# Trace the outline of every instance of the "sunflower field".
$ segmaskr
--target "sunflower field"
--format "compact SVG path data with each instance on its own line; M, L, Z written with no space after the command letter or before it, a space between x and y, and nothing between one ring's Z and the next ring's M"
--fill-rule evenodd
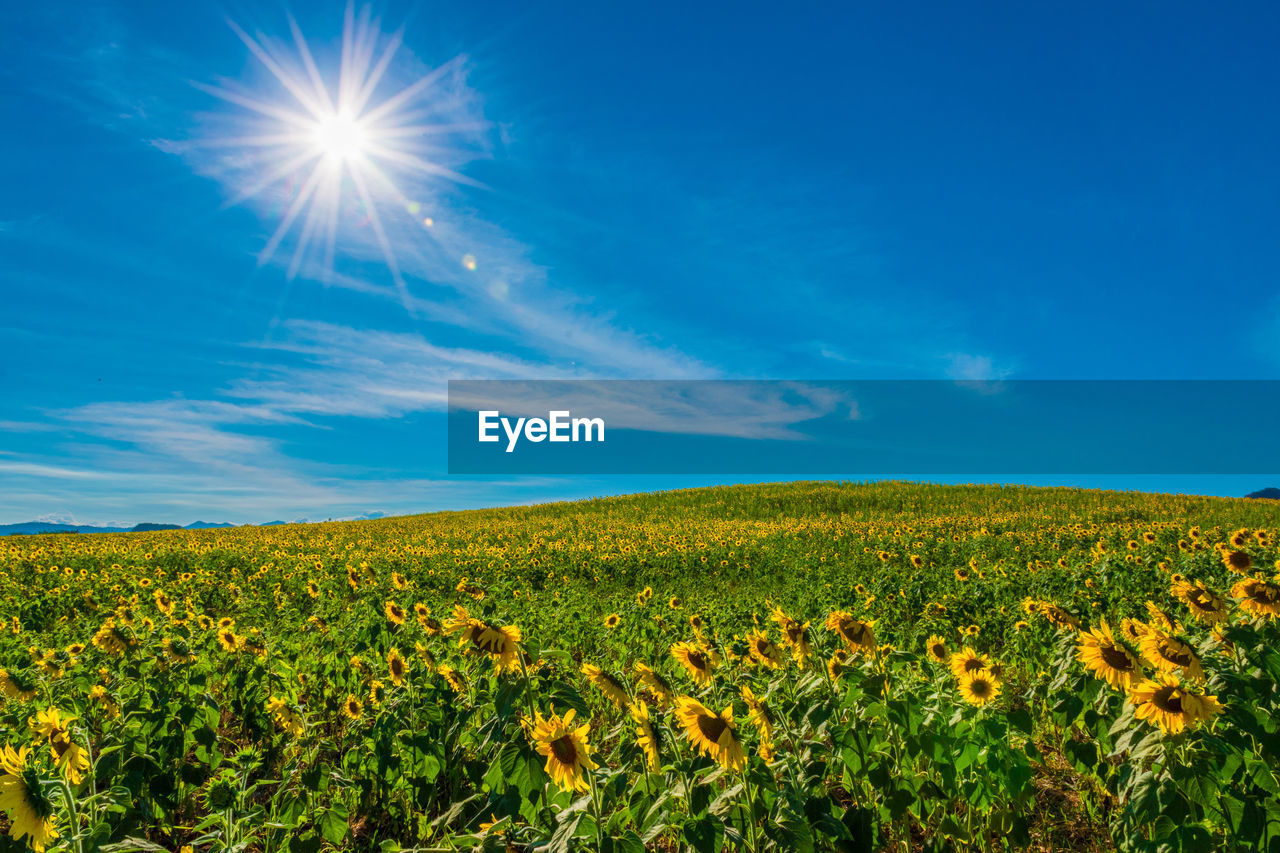
M1002 850L1280 851L1280 507L1278 502L992 486L795 483L693 490L553 505L337 523L146 533L10 537L0 541L0 851L443 851Z

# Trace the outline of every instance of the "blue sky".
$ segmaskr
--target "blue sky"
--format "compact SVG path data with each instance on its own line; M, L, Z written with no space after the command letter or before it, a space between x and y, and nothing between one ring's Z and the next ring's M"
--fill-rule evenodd
M343 183L331 267L312 243L295 257L305 212L265 260L262 253L308 177L301 167L233 205L274 163L244 139L267 133L261 116L211 90L287 106L294 101L227 22L232 20L275 58L298 57L289 29L292 12L327 85L337 77L344 4L27 3L10 10L0 42L0 298L0 522L52 516L86 522L321 518L523 502L713 482L718 478L448 478L440 403L445 379L574 376L622 378L1280 378L1280 269L1274 239L1280 204L1280 118L1270 104L1280 86L1280 10L1272 4L1122 4L931 6L795 4L390 3L374 7L378 50L399 29L403 40L369 101L373 105L439 68L404 121L434 128L417 153L454 176L389 168L398 197L375 199L402 287L351 187ZM1271 484L1263 477L1092 477L1079 484L1237 494Z

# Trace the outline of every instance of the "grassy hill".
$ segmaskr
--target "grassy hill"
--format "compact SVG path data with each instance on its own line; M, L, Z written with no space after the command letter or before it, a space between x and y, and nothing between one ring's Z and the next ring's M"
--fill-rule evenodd
M1268 792L1280 782L1277 544L1280 510L1270 501L1015 487L812 483L699 489L535 506L335 523L62 537L16 537L0 544L2 737L16 747L35 743L37 775L66 778L86 798L89 768L64 757L72 739L97 756L97 791L112 791L113 811L75 811L115 841L131 834L174 849L231 814L247 848L495 847L718 849L1014 848L1265 849L1280 832L1280 809ZM52 708L75 723L31 730L27 720ZM66 837L72 812L54 801L49 824Z

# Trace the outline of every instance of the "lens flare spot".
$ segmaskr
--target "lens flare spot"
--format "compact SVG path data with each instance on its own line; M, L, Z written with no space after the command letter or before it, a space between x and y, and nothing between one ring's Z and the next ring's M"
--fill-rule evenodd
M462 260L462 264L468 271L475 271L477 268L477 262L475 256L469 253L464 255Z
M434 221L432 217L425 217L422 221L423 227L430 228L434 226Z

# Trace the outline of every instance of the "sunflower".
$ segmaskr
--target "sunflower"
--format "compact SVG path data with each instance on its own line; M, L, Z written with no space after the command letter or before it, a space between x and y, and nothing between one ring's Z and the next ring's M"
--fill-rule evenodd
M120 654L133 647L137 642L136 638L130 628L118 626L113 619L107 619L92 639L93 645L110 654Z
M342 709L345 716L352 720L357 720L362 716L363 710L363 705L359 699L353 695L349 694L344 701Z
M986 704L996 698L1000 691L1001 682L993 674L986 670L979 670L960 678L959 683L960 692L965 701L972 705L981 706Z
M671 656L684 667L697 683L705 685L711 682L712 673L718 662L718 657L713 651L688 642L678 642L671 647Z
M454 667L447 665L443 665L438 668L439 674L444 677L450 688L456 693L460 694L466 692L466 683L462 674Z
M585 663L581 667L581 673L618 708L622 708L631 700L625 686L616 677L593 664Z
M227 652L236 652L240 647L242 639L231 630L224 629L217 632L217 639L220 646Z
M668 605L670 609L680 609L683 605L683 600L678 596L671 596L668 601Z
M385 602L384 611L387 620L394 625L403 625L406 618L406 614L403 608L394 601L389 600Z
M375 679L370 682L368 695L368 699L371 704L376 707L382 704L386 697L386 688L384 683L380 679Z
M1125 640L1135 645L1140 643L1142 638L1150 629L1148 625L1140 620L1126 617L1121 621L1121 633Z
M459 634L458 642L462 645L469 643L475 651L487 654L496 661L499 671L519 668L520 660L517 652L522 635L519 628L514 625L500 625L472 617L465 607L453 607L453 617L444 621L444 632L450 635Z
M675 697L675 691L671 684L659 673L647 664L643 662L636 662L634 668L640 684L657 698L661 704L667 705L673 702Z
M1150 618L1148 623L1169 633L1178 633L1182 631L1182 626L1173 613L1163 609L1151 601L1147 601L1145 606Z
M564 716L554 715L544 719L539 712L536 716L530 734L538 752L546 757L545 771L561 789L583 792L589 788L585 773L596 768L597 764L591 758L591 748L588 738L590 724L573 727L576 709L569 709Z
M751 659L760 665L775 669L781 668L784 662L782 650L762 631L758 629L752 631L748 641L749 652Z
M6 744L0 750L0 769L4 774L0 779L0 810L8 814L10 826L9 833L14 840L26 839L31 848L37 853L41 853L49 843L58 837L54 824L53 805L44 792L35 768L27 766L28 747L16 750Z
M1136 716L1157 726L1168 733L1178 733L1201 722L1206 721L1221 712L1222 708L1215 696L1198 693L1184 685L1176 676L1166 673L1161 673L1151 680L1145 680L1131 691L1129 700L1134 707Z
M1242 610L1260 617L1273 618L1280 616L1280 585L1260 578L1252 577L1239 581L1231 587L1231 595L1239 600L1239 605Z
M611 613L605 617L604 622L605 627L612 629L617 628L621 622L621 618L619 614L615 613Z
M180 638L166 638L162 644L167 658L170 663L181 665L194 662L196 658L186 641Z
M1223 598L1207 588L1203 583L1198 581L1194 582L1184 580L1175 584L1172 589L1172 593L1184 602L1194 617L1203 622L1215 623L1225 618L1227 614L1226 603Z
M408 671L408 665L406 661L402 656L398 649L392 647L388 653L387 660L390 678L393 684L397 686L402 686L407 675Z
M653 725L650 715L648 706L643 700L630 705L630 715L636 725L636 742L645 756L646 765L651 772L658 772L661 767L661 750L662 740L661 729Z
M953 575L956 580L962 582L967 582L971 576L970 570L966 568L958 568L953 571Z
M830 613L825 621L826 628L838 634L846 643L851 651L865 650L874 652L876 645L873 627L873 623L860 620L855 618L846 611L837 611Z
M958 680L981 671L990 669L991 661L988 655L978 652L971 647L965 647L960 651L951 655L949 667L954 677Z
M1117 642L1106 620L1102 618L1100 626L1080 634L1078 658L1094 675L1118 690L1127 690L1135 678L1142 674L1137 656L1126 646Z
M109 717L116 717L120 714L119 706L107 691L105 687L101 685L96 685L90 689L90 698L96 702L102 707Z
M850 663L851 657L849 653L843 649L836 648L833 653L831 658L827 661L826 667L829 677L834 681L838 680L851 667Z
M740 688L741 695L748 708L748 721L754 725L760 734L761 738L767 741L771 741L773 728L777 721L775 716L760 698L755 696L749 685L744 685Z
M945 640L937 635L931 635L926 642L926 649L929 657L934 661L938 663L946 663L949 654Z
M810 622L801 623L788 615L781 608L774 606L770 618L778 625L782 632L783 640L791 650L794 658L798 663L803 664L808 658L812 651L809 628Z
M0 692L11 698L23 701L27 701L35 697L38 691L38 684L26 671L12 671L0 668Z
M282 698L270 697L266 704L266 710L274 719L277 725L294 737L301 735L305 729L305 725L301 717L291 705Z
M703 755L707 755L727 770L741 770L746 767L747 757L738 738L738 733L733 721L733 706L729 705L718 714L690 696L682 696L676 700L676 718L684 728L685 736Z
M314 599L319 597L320 593L320 589L314 581L308 581L306 584L306 592L308 596Z
M1243 574L1249 571L1252 567L1252 558L1247 552L1240 550L1233 550L1227 549L1222 552L1221 558L1224 565L1229 570L1239 574Z
M470 581L466 578L462 578L456 586L456 591L467 595L477 601L482 600L486 594L484 588Z
M1204 678L1199 659L1194 650L1179 638L1159 629L1153 628L1140 640L1140 647L1144 657L1157 669L1163 672L1181 671L1187 676L1196 680Z
M652 588L647 585L645 588L636 594L636 600L639 605L645 605L652 599L654 592Z
M1040 602L1039 611L1053 626L1058 628L1067 627L1076 630L1080 627L1078 620L1068 612L1055 604L1048 602Z

